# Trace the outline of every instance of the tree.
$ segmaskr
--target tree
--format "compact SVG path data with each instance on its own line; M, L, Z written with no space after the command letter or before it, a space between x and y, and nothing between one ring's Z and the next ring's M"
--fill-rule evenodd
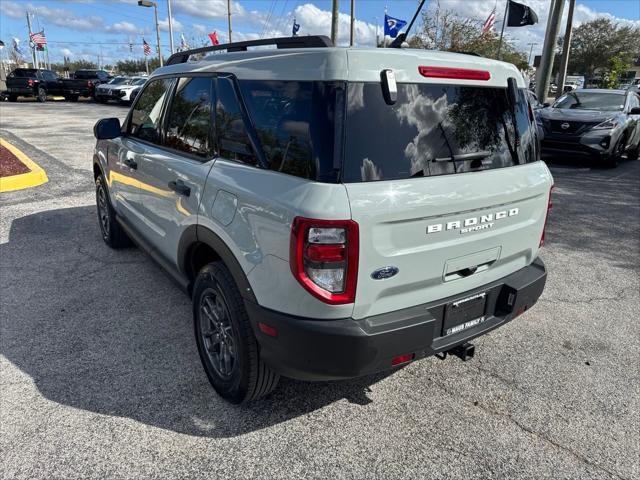
M610 58L607 68L605 68L603 78L602 87L612 89L617 88L625 74L630 68L630 62L626 61L619 55Z
M599 68L608 71L611 67L612 58L618 58L621 63L628 65L635 59L640 57L640 27L633 27L616 23L607 18L599 18L583 24L574 29L571 41L571 46L568 69L573 74L582 74L591 79Z
M138 74L142 72L146 72L146 67L144 59L137 59L135 60L124 60L117 62L116 66L116 70L120 73L133 75L134 74ZM151 72L159 67L159 61L157 57L148 59L149 68L149 72Z
M423 24L421 29L415 37L409 38L408 42L411 47L476 54L488 58L497 59L497 54L500 41L498 35L491 31L482 33L482 21L462 16L451 10L442 10L438 1L434 10L427 10L422 14ZM517 50L515 46L505 37L502 46L501 60L512 63L524 71L528 68L528 62L526 54Z

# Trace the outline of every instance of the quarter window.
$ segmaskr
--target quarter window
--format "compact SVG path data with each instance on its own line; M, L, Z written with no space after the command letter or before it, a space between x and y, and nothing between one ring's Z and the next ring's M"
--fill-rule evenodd
M132 112L128 131L129 135L149 142L158 144L160 139L159 130L163 104L171 85L172 80L168 79L162 79L150 82L138 99Z
M232 81L229 77L218 77L217 85L216 128L218 132L219 145L220 157L240 161L256 166L257 161L246 128L238 99L235 92Z
M212 89L213 79L205 77L196 77L192 78L179 78L175 95L172 102L168 118L167 129L165 141L166 146L180 151L205 158L212 156L214 152L211 132L212 128Z

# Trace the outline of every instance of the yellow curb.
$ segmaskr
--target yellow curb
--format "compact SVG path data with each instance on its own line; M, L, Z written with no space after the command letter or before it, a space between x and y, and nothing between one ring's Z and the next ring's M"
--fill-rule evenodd
M23 174L13 175L4 177L0 177L0 192L5 192L18 190L36 186L46 183L48 178L44 170L18 149L5 140L0 138L0 144L6 148L18 158L18 160L32 171Z

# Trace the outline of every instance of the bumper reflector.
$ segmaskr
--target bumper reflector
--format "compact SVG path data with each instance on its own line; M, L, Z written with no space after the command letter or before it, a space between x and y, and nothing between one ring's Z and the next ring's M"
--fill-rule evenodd
M394 366L409 362L413 360L415 356L416 355L412 353L410 354L399 355L395 357L394 356L391 362L391 365Z
M258 326L261 332L265 334L266 335L273 337L277 337L277 329L274 327L264 323L260 322L258 322Z

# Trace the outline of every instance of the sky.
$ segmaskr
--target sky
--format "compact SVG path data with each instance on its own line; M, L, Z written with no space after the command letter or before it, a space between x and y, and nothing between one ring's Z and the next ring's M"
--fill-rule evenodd
M64 55L74 59L85 59L104 64L113 64L121 59L142 58L142 38L155 47L156 41L153 8L139 7L136 0L0 0L0 37L8 47L14 37L19 38L23 53L28 53L27 40L26 11L31 12L34 32L44 28L48 40L51 62L61 61ZM232 0L232 37L234 41L290 35L294 17L300 26L299 34L330 34L331 0L296 1L292 0ZM175 47L179 46L182 33L191 46L200 46L207 41L206 34L216 30L222 43L227 41L227 0L171 0ZM381 35L385 6L389 15L409 21L419 4L419 0L355 0L356 12L356 46L374 46L377 28ZM621 23L629 23L640 26L640 0L577 0L574 25L600 17L607 17ZM519 0L532 8L539 16L539 24L526 27L506 27L505 33L521 50L528 51L532 42L534 55L541 52L549 7L549 0ZM439 0L440 9L454 11L464 16L483 22L495 7L498 21L496 27L500 28L506 0ZM169 45L167 0L156 0L161 31L161 47L165 56L169 55ZM349 0L340 0L338 44L347 45L349 38ZM427 0L425 6L427 12L434 11L438 0ZM569 5L566 1L563 17L565 22Z

